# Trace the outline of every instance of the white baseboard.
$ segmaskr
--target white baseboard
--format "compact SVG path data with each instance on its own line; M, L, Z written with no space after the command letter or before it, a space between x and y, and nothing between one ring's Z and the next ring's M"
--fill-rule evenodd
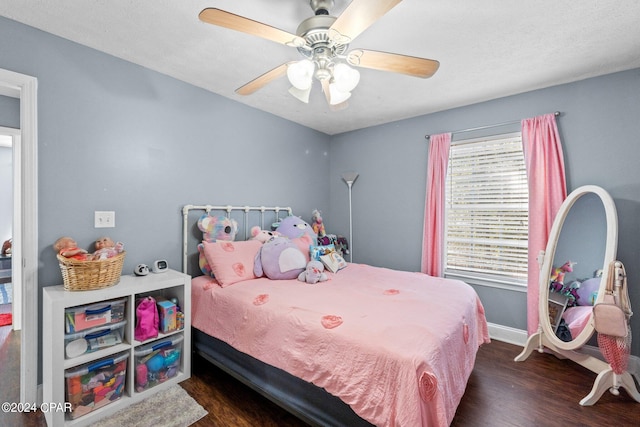
M527 331L501 325L490 323L488 323L488 329L490 338L507 343L524 347L528 337ZM630 373L640 381L640 357L631 354L629 361L627 370ZM599 348L595 346L586 345L582 347L581 352L590 355L599 359L604 360Z
M511 327L496 324L488 323L488 328L489 334L491 339L493 339L511 344L520 346L524 346L527 340L528 336L527 331L513 328Z

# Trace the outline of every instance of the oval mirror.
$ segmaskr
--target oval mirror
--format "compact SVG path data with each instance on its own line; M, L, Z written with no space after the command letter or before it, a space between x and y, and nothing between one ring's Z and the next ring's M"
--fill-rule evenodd
M616 259L618 232L617 214L613 198L599 186L587 185L574 190L561 205L553 224L549 237L540 274L540 302L539 306L540 326L544 334L551 343L560 349L573 350L583 346L595 332L591 318L593 305L602 300L608 277L608 265Z

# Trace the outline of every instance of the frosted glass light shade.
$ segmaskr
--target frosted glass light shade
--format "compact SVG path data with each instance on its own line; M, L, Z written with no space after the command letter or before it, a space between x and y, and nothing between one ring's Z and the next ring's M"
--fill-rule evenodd
M331 83L329 86L330 100L330 105L336 105L346 101L346 100L350 98L351 94L350 92L346 92L340 91L335 83Z
M297 88L294 86L289 89L289 93L301 101L305 103L308 103L310 98L311 86L309 86L306 90L302 90Z
M305 90L311 88L315 65L312 61L306 59L290 64L287 68L287 76L291 84L296 88L300 90Z
M333 73L333 81L339 91L344 92L350 92L356 87L359 82L360 75L359 71L355 69L350 67L344 63L339 63L334 66Z

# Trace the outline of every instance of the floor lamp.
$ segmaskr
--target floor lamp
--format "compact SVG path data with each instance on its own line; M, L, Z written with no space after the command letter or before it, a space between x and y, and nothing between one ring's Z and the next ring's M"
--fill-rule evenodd
M354 172L346 172L342 174L342 178L348 186L349 202L349 251L350 263L353 259L352 255L353 251L352 224L352 186L355 181L359 175L358 173Z

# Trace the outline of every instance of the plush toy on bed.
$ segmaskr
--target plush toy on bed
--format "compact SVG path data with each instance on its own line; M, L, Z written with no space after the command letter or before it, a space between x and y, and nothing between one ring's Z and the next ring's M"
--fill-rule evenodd
M208 213L204 213L199 219L197 224L199 229L203 232L203 240L209 242L214 242L219 240L226 241L234 241L238 231L238 224L236 220L227 217L223 215L216 216L212 216ZM199 267L204 274L209 276L214 277L211 267L208 264L204 254L204 248L201 242L197 247L199 254Z
M271 238L275 237L280 234L274 231L262 230L259 226L255 226L251 228L251 240L257 240L264 243L271 239Z
M324 281L328 280L327 276L324 272L324 266L321 262L313 260L308 263L305 271L301 272L298 277L298 280L305 282L309 284L313 284Z
M254 263L254 272L255 276L260 277L265 276L270 279L278 280L295 279L305 270L307 262L307 258L295 243L289 238L280 236L276 236L262 245L255 258Z
M218 240L233 241L238 231L238 224L236 220L227 217L223 215L216 216L212 216L208 214L203 214L198 221L198 227L203 233L203 240L210 242L214 242Z
M281 235L292 239L303 236L305 233L311 238L313 245L317 244L317 236L310 225L299 217L291 215L282 219L279 224L276 231Z

